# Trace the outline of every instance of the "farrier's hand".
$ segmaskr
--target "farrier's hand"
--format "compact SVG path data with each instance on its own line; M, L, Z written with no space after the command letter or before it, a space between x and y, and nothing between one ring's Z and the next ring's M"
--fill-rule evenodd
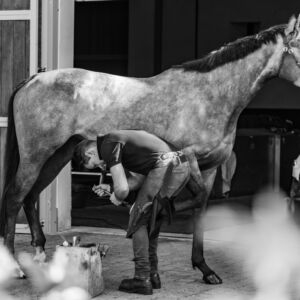
M111 194L111 188L109 184L101 184L97 185L94 185L92 188L93 192L97 194L98 196L102 197L106 195L110 196Z
M122 200L121 202L120 200L116 198L115 193L113 192L110 197L110 201L115 205L118 206L122 204Z

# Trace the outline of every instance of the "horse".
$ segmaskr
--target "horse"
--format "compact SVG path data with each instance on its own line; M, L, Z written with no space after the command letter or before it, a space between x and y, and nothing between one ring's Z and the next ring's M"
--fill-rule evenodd
M35 205L39 198L39 193L55 178L58 173L72 158L74 147L84 138L94 139L99 133L104 134L117 129L138 129L147 131L164 139L185 153L191 166L191 178L186 187L189 192L189 197L180 197L174 204L176 211L191 208L195 209L192 254L192 266L202 271L205 282L212 284L222 283L221 279L206 263L203 252L203 233L201 221L215 177L217 167L230 156L235 140L237 122L239 115L266 81L274 77L281 77L300 87L300 42L299 27L300 19L293 16L287 24L274 26L255 35L236 40L201 58L174 66L155 76L147 78L131 78L79 69L61 69L36 74L22 83L12 94L8 109L8 126L5 156L6 165L4 189L1 202L0 234L10 251L14 252L14 243L16 216L23 205L30 226L32 238L31 244L36 247L36 257L45 257L44 248L46 240L40 225Z

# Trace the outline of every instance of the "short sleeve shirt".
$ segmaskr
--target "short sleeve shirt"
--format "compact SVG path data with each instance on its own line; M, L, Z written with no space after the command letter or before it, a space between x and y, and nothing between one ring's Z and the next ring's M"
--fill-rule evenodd
M164 141L156 136L144 131L132 130L118 130L120 131L115 131L97 139L97 145L99 156L106 163L108 168L120 163L122 163L123 167L127 170L145 175L147 175L151 169L155 168L159 156L163 153L171 151L170 146Z

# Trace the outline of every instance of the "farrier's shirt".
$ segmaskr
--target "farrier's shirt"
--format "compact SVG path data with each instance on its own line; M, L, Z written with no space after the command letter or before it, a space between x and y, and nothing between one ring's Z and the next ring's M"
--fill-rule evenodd
M97 138L97 147L100 159L104 160L108 168L120 163L122 163L123 167L128 170L140 174L147 175L151 169L155 168L159 157L163 153L171 151L168 144L156 136L145 131L133 130L120 130L118 131L114 131L106 135Z

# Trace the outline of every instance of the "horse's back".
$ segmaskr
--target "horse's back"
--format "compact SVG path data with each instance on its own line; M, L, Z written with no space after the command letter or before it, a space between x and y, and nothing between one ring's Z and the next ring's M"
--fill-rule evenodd
M133 95L133 91L144 89L147 88L146 79L141 79L116 75L105 73L91 71L83 69L70 68L68 69L61 69L40 73L27 83L22 91L27 94L30 93L30 96L27 101L33 101L34 98L39 98L39 104L51 97L54 101L56 97L62 100L75 102L78 101L90 101L101 100L101 97L105 95L106 98L114 96L118 96L122 93L124 98L128 94ZM66 98L61 98L62 94ZM47 97L43 97L46 93Z
M128 115L119 114L126 109L128 109L133 103L138 101L141 97L149 92L149 88L145 80L90 71L82 69L60 69L37 74L34 78L25 85L17 94L14 101L14 115L18 136L26 136L33 130L38 131L37 136L41 134L51 136L53 135L53 139L63 135L65 139L74 134L81 134L89 137L98 133L104 132L119 128L125 125L122 120L128 120Z

